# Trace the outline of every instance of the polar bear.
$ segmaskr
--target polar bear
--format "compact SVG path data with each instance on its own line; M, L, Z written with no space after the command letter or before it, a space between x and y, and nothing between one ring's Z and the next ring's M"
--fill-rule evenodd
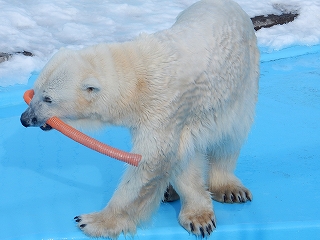
M252 199L252 194L233 173L241 147L246 139L254 119L258 90L259 66L259 53L252 23L246 13L232 0L203 0L194 4L180 14L171 28L150 35L142 34L134 40L122 43L100 44L79 50L62 49L47 63L34 85L35 94L28 109L21 115L21 121L24 126L42 126L50 117L55 116L76 127L102 126L108 124L125 126L131 130L133 146L132 152L143 155L138 167L128 166L120 184L108 204L102 211L74 217L78 225L88 236L117 238L121 234L134 234L138 225L143 221L147 220L159 205L165 191L170 182L180 196L181 202L179 222L187 231L201 237L206 237L217 227L211 199L228 203L242 203Z

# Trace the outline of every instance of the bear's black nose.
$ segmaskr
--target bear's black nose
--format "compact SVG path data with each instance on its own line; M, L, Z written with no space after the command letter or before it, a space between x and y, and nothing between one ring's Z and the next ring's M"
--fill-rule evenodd
M20 119L22 125L25 127L29 127L30 125L29 121L26 120L22 118L22 115Z
M38 122L37 117L31 115L30 112L29 108L21 115L20 120L21 124L25 127L35 126L37 123Z

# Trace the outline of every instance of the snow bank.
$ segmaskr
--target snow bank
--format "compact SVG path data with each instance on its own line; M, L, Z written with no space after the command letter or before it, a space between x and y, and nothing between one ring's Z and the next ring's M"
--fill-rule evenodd
M0 0L1 13L0 18L0 52L11 53L26 51L32 52L35 56L31 57L15 55L8 61L0 64L0 88L16 84L26 84L30 75L34 72L38 72L53 54L61 47L80 48L102 42L126 41L133 38L142 32L150 33L170 27L174 22L177 14L197 0L134 0L130 1L120 0L101 1L81 0L76 1L68 0L58 0L53 2L48 0L38 1L27 0L23 1L13 0ZM320 0L306 0L302 1L294 0L261 0L254 3L250 0L236 0L249 15L250 17L267 14L278 14L282 11L298 10L300 15L294 22L280 26L275 26L269 29L262 29L257 32L258 39L261 46L276 50L292 45L311 45L320 43Z

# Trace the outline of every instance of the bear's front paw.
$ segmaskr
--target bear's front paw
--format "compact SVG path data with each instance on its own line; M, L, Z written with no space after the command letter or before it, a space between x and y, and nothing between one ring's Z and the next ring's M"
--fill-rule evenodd
M135 224L123 215L109 214L103 211L97 213L85 214L74 218L77 223L79 228L87 235L93 237L108 237L114 239L116 239L122 232L124 235L129 234L133 235L136 231L136 227Z
M193 211L188 211L184 210L180 213L179 218L180 223L187 231L203 238L209 236L216 227L216 223L214 214L212 210L208 210L206 209L202 210L198 210L194 209Z

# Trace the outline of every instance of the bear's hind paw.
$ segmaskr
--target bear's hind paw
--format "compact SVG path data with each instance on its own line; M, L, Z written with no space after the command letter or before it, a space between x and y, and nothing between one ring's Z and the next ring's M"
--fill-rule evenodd
M226 184L225 186L221 186L217 188L210 188L210 192L212 193L212 198L217 201L224 203L244 203L248 201L252 201L252 195L249 189L248 189L243 186L241 186L233 184Z

